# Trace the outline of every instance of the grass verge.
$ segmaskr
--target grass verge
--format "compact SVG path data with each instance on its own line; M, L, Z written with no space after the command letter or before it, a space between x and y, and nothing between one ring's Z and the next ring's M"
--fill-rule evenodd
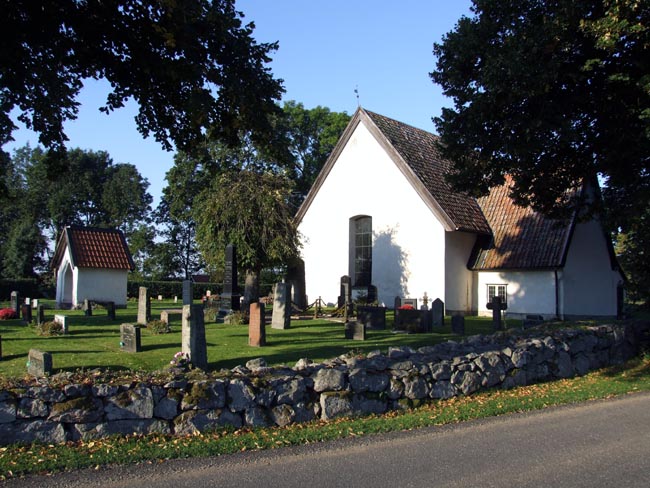
M624 365L599 370L582 377L523 387L505 391L495 390L479 394L442 401L435 401L413 410L386 413L386 415L293 425L284 428L226 429L194 436L174 437L160 435L117 437L87 442L77 442L60 445L45 445L13 446L0 448L0 480L29 474L48 473L112 464L125 464L143 462L163 462L167 459L224 455L249 450L272 449L292 445L298 445L385 432L409 430L430 426L441 425L511 413L542 409L547 407L613 397L630 393L650 390L650 355L629 361Z

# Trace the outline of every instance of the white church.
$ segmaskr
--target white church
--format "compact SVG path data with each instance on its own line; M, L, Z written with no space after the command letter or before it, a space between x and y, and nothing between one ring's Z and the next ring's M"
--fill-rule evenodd
M516 206L509 197L510 180L502 187L494 188L488 196L478 199L454 192L443 177L453 163L442 158L436 149L436 135L360 108L354 115L317 179L296 217L303 244L302 257L305 263L306 292L311 302L320 296L325 302L337 302L342 275L350 276L354 291L366 293L371 285L376 287L378 301L392 307L396 297L443 299L447 314L490 315L487 305L493 296L498 296L507 304L506 316L540 315L545 318L614 317L620 313L624 277L617 263L611 242L598 219L585 222L574 219L562 223L548 219L530 209Z

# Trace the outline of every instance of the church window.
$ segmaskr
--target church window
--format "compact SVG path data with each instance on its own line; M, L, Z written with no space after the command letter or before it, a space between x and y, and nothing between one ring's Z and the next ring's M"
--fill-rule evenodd
M360 216L352 219L350 227L351 232L350 239L351 268L351 272L353 277L353 286L369 286L371 282L372 256L372 217L366 216Z
M487 303L491 303L494 296L498 296L501 300L501 304L507 305L507 285L503 284L487 284Z

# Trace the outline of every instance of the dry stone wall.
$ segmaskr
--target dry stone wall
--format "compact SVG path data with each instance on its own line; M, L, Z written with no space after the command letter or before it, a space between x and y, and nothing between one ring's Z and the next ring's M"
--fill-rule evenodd
M636 354L635 330L628 326L600 326L580 329L526 331L524 336L510 331L488 336L472 336L461 342L451 341L414 350L408 347L391 347L386 353L374 352L364 357L341 357L317 364L303 358L293 367L267 367L263 359L254 360L214 377L193 380L178 373L172 381L131 382L124 384L103 384L100 376L84 384L66 383L66 372L21 387L0 391L0 444L41 442L54 443L83 439L88 440L111 435L139 433L192 434L222 426L283 426L291 423L355 415L362 415L415 406L430 400L470 394L487 388L511 388L541 381L583 375L590 370L622 362Z

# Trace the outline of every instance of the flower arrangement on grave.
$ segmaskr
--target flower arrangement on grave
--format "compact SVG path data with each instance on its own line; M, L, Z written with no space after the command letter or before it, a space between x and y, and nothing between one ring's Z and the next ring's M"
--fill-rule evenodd
M7 320L14 319L18 318L18 317L14 309L10 308L3 308L5 309L0 309L0 320Z
M191 367L190 359L188 354L180 351L175 353L170 363L170 368L176 368L185 370L189 370Z
M54 321L47 321L40 324L35 325L34 329L37 335L47 337L62 335L63 333L63 327L61 323Z
M414 310L414 308L413 306L409 304L406 304L401 306L397 309L402 310Z

